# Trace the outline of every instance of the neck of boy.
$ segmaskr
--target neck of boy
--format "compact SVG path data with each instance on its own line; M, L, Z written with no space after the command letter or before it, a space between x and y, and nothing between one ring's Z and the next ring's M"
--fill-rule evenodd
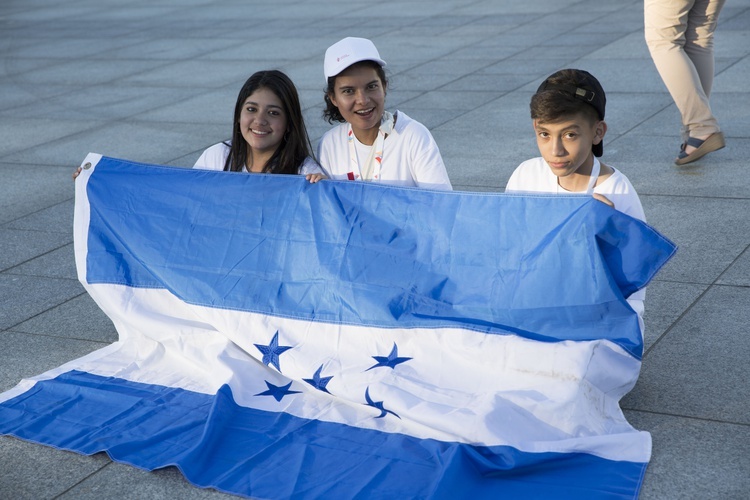
M587 158L576 171L566 176L558 177L558 184L567 191L572 192L583 192L588 189L594 162L593 152Z
M352 131L359 142L365 145L369 146L373 145L378 135L380 128L379 123L378 126L367 129L359 129L352 127Z

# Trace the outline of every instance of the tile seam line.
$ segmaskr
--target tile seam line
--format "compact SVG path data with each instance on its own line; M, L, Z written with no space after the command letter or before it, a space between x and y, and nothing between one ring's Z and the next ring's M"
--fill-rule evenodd
M707 418L688 415L683 415L674 413L670 413L634 408L620 407L623 411L643 413L654 415L666 416L670 417L681 418L698 421L741 426L746 427L750 427L750 423L742 422L737 422L712 418Z
M3 333L30 336L49 339L68 340L72 340L84 342L89 342L106 346L118 341L117 340L113 341L95 340L90 338L86 338L66 336L61 336L41 333L29 332L17 329L18 324L3 331ZM28 321L32 318L23 321Z
M722 276L737 263L742 256L747 252L750 245L746 245L742 252L740 252L722 271L712 283L708 285L704 291L700 293L698 297L694 299L660 336L644 351L642 358L644 361L649 354L656 346L660 344L662 340L668 336L671 332L681 321L702 299L707 293L717 287L734 287L731 285L726 285L718 283Z
M4 227L13 223L33 215L35 215L49 209L62 205L71 201L76 197L72 196L61 201L26 214L11 220L4 222L0 225L0 229L12 229ZM50 232L48 231L39 231L42 232ZM71 177L73 171L71 169ZM72 178L70 182L74 182ZM35 165L33 164L25 164L28 165ZM24 165L22 162L20 165ZM19 163L16 164L19 165Z
M55 308L68 303L82 296L87 294L88 292L84 291L64 301L54 305L27 318L4 329L3 332L7 333L8 332L25 322L33 319L37 317L50 311ZM33 333L23 332L14 332L17 333L21 333L25 335L30 335L41 336L51 338L61 338L65 339L70 337L58 337L50 335L45 335ZM87 339L80 339L82 340L86 340L94 342L100 342Z
M99 473L109 466L113 463L112 459L107 455L109 462L103 465L99 468L89 474L81 479L77 482L58 494L52 497L53 499L57 499L61 498L75 488Z
M478 74L482 70L487 68L501 61L507 60L529 49L519 47L519 50L505 57L496 60L492 60L490 63L460 77L445 83L434 89L426 91L422 94L434 91L439 91L461 79ZM449 55L476 45L482 42L482 40L468 44L442 55L423 62L409 69L411 70L442 59ZM503 94L479 106L475 109L493 102L504 97L512 92L516 92L535 81L537 77L513 89L505 91ZM442 124L431 128L436 128L450 121L461 117L474 110L470 110L454 116L449 120ZM521 28L534 22L534 19L531 19L515 28ZM562 36L574 31L579 27L575 27L565 32L559 34L556 36ZM629 31L615 41L630 35ZM604 13L598 19L612 14L610 13ZM404 102L405 104L419 97L417 96ZM574 60L577 61L582 59L580 58ZM545 15L551 15L550 13Z

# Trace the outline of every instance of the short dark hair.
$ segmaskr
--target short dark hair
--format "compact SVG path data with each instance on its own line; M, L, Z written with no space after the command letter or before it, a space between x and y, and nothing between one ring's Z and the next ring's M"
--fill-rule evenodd
M326 106L325 110L323 112L323 116L329 123L333 124L334 121L343 123L346 121L336 106L331 102L330 95L334 94L335 88L335 82L338 75L327 78L327 86L324 93L324 99ZM346 69L362 66L371 67L376 70L376 72L382 83L384 90L388 90L388 80L384 68L375 61L366 60L353 64Z
M238 95L234 112L233 130L230 151L224 166L225 171L242 171L246 165L248 153L248 146L243 136L239 123L240 117L244 103L249 96L261 88L267 89L274 93L280 100L287 118L287 127L282 140L274 154L264 167L262 172L271 173L298 174L300 167L308 156L312 156L312 149L302 114L298 92L290 78L282 72L277 70L264 70L255 73L245 82Z
M582 115L592 124L604 119L606 102L606 97L603 89L597 79L586 71L575 69L563 69L549 76L539 87L536 93L532 96L530 104L531 118L541 123L553 123L570 116ZM600 157L603 153L603 146L600 142L592 147L595 156Z

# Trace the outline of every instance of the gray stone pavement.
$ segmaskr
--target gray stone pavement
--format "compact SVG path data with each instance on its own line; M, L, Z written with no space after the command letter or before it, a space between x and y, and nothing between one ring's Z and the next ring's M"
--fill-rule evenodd
M392 85L387 107L400 109L427 125L437 139L456 190L501 191L515 165L537 154L527 110L530 95L542 79L557 68L578 67L595 73L608 93L608 125L604 160L626 172L640 194L649 222L679 245L679 251L649 288L646 306L646 350L639 384L621 403L631 424L653 434L653 455L642 490L642 498L750 498L750 326L750 0L728 0L716 36L716 74L712 102L729 147L681 169L671 164L679 145L677 112L652 63L643 39L642 2L633 0L479 0L347 1L297 0L268 2L201 0L1 0L0 7L0 390L115 341L115 328L86 295L76 278L72 248L73 170L89 151L143 162L190 166L205 147L229 137L234 99L245 78L258 69L279 68L291 75L300 90L313 143L330 126L322 120L322 60L326 47L346 35L372 38L389 64ZM104 454L88 457L0 436L0 498L218 498L226 495L193 487L175 469L147 472L110 461Z

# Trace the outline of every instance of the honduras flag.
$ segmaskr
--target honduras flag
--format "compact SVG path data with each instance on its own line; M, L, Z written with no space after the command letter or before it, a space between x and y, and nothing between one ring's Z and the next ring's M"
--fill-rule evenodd
M651 452L650 435L629 426L618 404L638 378L643 346L637 316L625 299L646 284L671 256L676 248L652 228L586 196L533 196L429 191L357 182L324 181L313 185L300 176L234 174L138 164L90 154L76 183L75 252L80 282L117 326L118 342L29 380L0 396L0 433L84 454L106 451L112 459L149 470L174 465L195 485L258 498L636 498Z

